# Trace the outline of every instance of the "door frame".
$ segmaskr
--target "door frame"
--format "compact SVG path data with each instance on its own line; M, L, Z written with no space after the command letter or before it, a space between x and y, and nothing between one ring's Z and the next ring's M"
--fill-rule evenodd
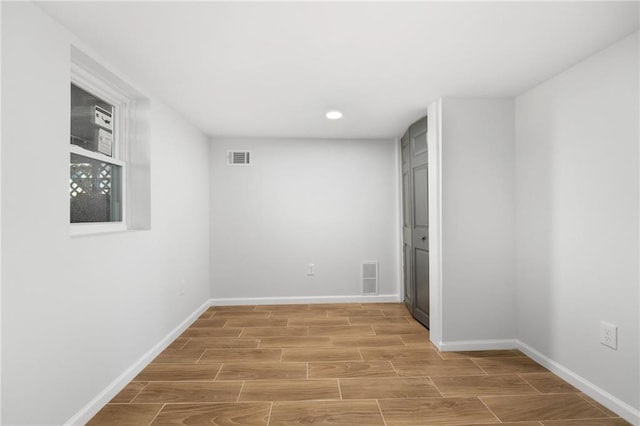
M429 153L428 160L429 216L429 271L430 287L429 291L430 303L430 340L438 349L442 349L443 335L442 276L442 144L442 99L437 99L429 105L427 110L428 124L427 144Z
M404 216L403 201L402 197L403 195L402 181L403 177L402 162L402 153L401 138L395 138L395 149L396 159L395 157L396 168L395 173L397 178L396 191L396 207L397 241L396 252L398 256L397 259L397 289L398 299L400 303L404 304L404 265L403 252L404 248L403 235Z

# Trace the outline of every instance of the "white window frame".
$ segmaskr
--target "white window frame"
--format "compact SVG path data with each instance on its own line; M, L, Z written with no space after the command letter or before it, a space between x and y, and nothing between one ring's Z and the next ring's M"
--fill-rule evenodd
M117 87L109 82L86 69L79 61L72 59L71 65L70 82L82 89L110 104L114 107L113 156L111 157L98 152L91 151L70 143L70 153L76 154L121 167L121 221L111 222L70 223L70 236L79 236L128 231L127 220L129 213L127 207L127 160L128 144L131 138L131 120L135 105L133 100Z

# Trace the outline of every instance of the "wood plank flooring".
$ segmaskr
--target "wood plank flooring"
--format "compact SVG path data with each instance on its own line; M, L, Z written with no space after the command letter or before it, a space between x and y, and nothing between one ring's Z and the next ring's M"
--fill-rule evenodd
M518 351L439 352L429 341L428 331L413 319L402 304L384 303L380 304L338 304L211 307L94 417L88 425L252 425L273 426L282 425L401 426L437 425L600 426L630 425Z

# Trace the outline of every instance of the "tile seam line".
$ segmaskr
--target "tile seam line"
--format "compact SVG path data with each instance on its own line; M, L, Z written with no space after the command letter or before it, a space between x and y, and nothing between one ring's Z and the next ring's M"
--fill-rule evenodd
M375 399L376 403L378 410L381 416L384 426L387 426L386 420L384 415L380 406L379 400L377 398L376 400Z
M164 409L167 404L168 403L163 403L162 406L155 415L149 423L149 425L153 425L152 424L157 418Z
M478 399L484 407L499 421L497 422L503 423L501 419L497 416L495 412L489 408L487 404L483 401L481 397L476 397L477 401Z

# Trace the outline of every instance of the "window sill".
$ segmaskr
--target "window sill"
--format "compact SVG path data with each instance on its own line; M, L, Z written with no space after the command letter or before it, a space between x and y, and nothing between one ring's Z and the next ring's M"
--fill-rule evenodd
M90 223L70 224L70 237L76 237L116 233L127 231L127 225L123 222L116 222L112 223Z

